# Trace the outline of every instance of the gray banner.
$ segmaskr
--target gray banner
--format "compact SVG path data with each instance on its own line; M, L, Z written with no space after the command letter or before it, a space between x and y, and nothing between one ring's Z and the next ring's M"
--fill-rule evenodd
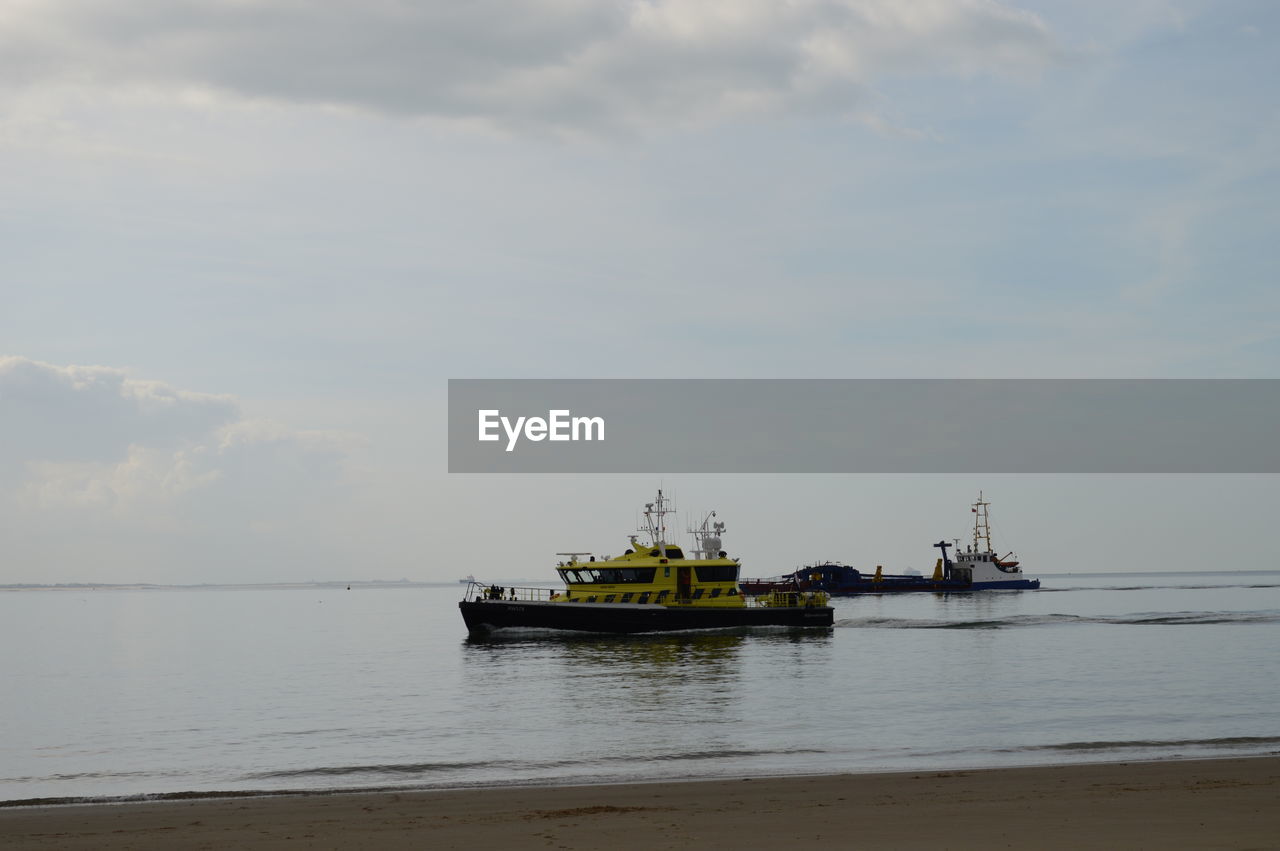
M450 379L449 384L449 472L462 473L1280 473L1280 380L762 380Z

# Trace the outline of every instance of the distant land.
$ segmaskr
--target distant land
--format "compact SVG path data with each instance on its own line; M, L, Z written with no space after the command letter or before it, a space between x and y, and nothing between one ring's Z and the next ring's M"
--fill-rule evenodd
M81 582L47 583L22 583L0 584L0 591L48 590L141 590L260 589L313 589L318 588L361 589L427 587L460 587L458 580L415 581L403 578L396 580L342 580L299 582L231 583L204 583L182 584ZM555 581L539 580L518 580L502 579L497 581L505 585L538 585L559 584Z
M76 582L56 583L26 583L0 584L0 590L137 590L259 588L358 588L433 586L456 584L441 581L429 582L417 582L406 579L384 580L288 582L248 583L209 583L187 584Z

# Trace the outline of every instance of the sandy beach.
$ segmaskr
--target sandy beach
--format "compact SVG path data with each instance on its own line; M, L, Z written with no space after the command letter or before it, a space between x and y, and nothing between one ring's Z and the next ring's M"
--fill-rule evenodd
M888 848L1202 848L1259 849L1280 847L1280 757L952 771L743 779L671 783L560 787L522 787L420 792L345 793L106 804L0 808L0 845L25 849L277 849L379 848L724 849L788 847L824 843L837 847Z

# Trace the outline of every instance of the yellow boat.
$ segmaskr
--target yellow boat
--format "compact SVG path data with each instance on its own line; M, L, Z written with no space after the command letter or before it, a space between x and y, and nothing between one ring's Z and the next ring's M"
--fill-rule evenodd
M673 513L660 489L655 502L646 504L644 528L630 537L631 547L618 557L598 557L586 552L558 553L569 558L556 566L565 588L561 591L532 587L509 587L472 582L459 606L470 635L483 635L498 629L525 628L614 633L632 633L767 626L831 627L834 615L825 592L776 591L760 596L745 596L738 585L740 562L721 549L724 526L711 511L698 529L691 529L697 547L689 558L679 546L666 542L665 514ZM649 544L638 543L641 534L647 534Z

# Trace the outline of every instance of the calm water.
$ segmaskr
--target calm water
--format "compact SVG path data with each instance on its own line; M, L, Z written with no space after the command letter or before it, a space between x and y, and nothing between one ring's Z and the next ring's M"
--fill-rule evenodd
M1270 753L1280 750L1280 572L1048 576L1041 591L837 599L834 629L617 638L532 635L469 642L456 606L463 587L29 591L0 592L4 687L0 703L0 799L130 796L191 791L453 786L838 772Z

